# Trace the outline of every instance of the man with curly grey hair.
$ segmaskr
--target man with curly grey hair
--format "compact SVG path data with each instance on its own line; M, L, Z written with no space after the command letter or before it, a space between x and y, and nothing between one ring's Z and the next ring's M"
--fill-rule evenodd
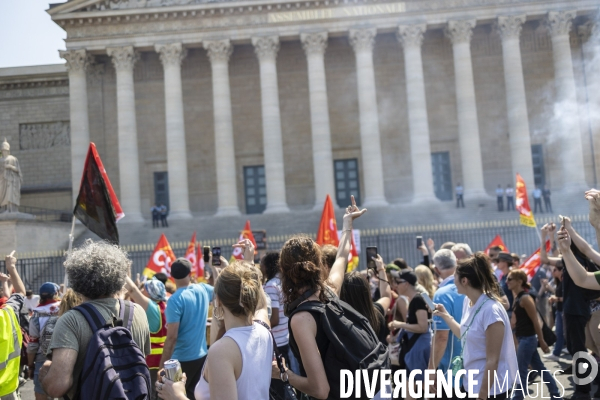
M94 242L88 239L84 244L72 252L64 263L71 288L81 296L83 301L95 307L106 320L119 316L120 307L118 298L123 289L131 264L126 253L117 246L104 242ZM83 314L73 309L66 313L57 321L47 355L51 361L46 361L39 376L43 389L50 397L59 398L65 395L73 399L77 391L79 378L83 368L86 350L93 333ZM134 313L131 333L134 341L146 356L150 353L150 336L147 318L144 310L138 304L134 304Z

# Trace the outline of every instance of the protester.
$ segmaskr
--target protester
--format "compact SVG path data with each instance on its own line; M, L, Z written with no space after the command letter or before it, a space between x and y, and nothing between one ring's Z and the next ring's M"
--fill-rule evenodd
M385 317L390 307L391 299L391 291L390 286L387 280L385 267L381 256L377 255L378 256L374 259L377 270L378 277L380 298L375 302L373 302L369 292L369 288L368 284L358 271L345 274L340 294L340 299L346 302L361 314L367 318L373 329L382 343L387 345L387 336L389 333L385 319Z
M187 376L186 391L188 398L193 398L195 387L200 378L207 354L206 329L206 323L208 316L208 309L213 297L213 287L204 283L192 284L190 276L193 267L190 261L185 258L179 258L171 264L171 277L175 280L176 292L169 298L166 309L167 335L159 365L159 369L164 367L164 362L170 359L177 359L181 364L182 370Z
M166 292L164 284L157 279L146 280L142 285L142 290L127 276L125 286L132 299L143 308L147 316L150 334L151 348L151 354L146 356L146 360L150 373L152 383L156 382L158 377L158 371L167 335L167 325L165 313L166 307ZM152 397L155 398L155 386L152 385L153 390Z
M127 258L127 254L117 246L104 242L94 242L88 239L83 245L71 252L64 263L70 286L82 298L83 302L93 306L107 321L120 314L120 303L118 296L121 292L132 261ZM78 391L80 376L84 366L84 360L93 332L84 315L77 310L70 310L60 317L56 323L47 355L50 360L45 362L38 376L44 392L51 397L58 398L67 395L72 399ZM145 356L150 354L150 338L147 319L144 311L139 305L133 304L133 321L131 329L133 340Z
M504 190L500 184L498 184L498 185L495 192L496 192L497 200L497 210L500 212L504 211Z
M440 249L433 257L434 264L437 271L442 280L433 298L433 302L437 304L442 304L447 311L456 321L460 321L462 318L463 307L465 296L458 293L457 288L454 282L455 278L454 274L456 267L456 258L452 251L445 249ZM438 369L445 372L449 370L451 361L454 357L462 353L461 343L459 337L453 334L447 324L440 316L436 315L433 319L435 329L429 366L430 369Z
M433 298L434 294L436 290L436 283L430 268L424 265L420 265L415 268L415 274L417 277L418 284L420 284L426 291L430 298Z
M451 250L455 255L457 260L462 260L467 258L473 255L473 253L469 245L465 243L456 243L456 244L452 246Z
M58 316L60 317L70 310L81 304L82 300L80 296L75 292L71 289L67 289L66 293L62 296L59 308Z
M268 330L269 320L267 316L265 295L261 287L261 272L249 262L237 260L222 270L215 283L214 292L216 305L213 318L223 320L226 331L223 337L211 345L201 377L192 396L186 395L186 376L183 382L175 383L165 378L155 384L161 399L172 400L187 399L206 400L217 397L222 399L243 400L268 399L273 357L273 340ZM257 309L263 312L256 313Z
M456 208L459 208L459 204L463 208L465 207L463 199L463 195L464 191L463 187L460 182L458 182L455 188L456 200Z
M39 373L46 359L46 354L53 330L57 320L60 306L59 286L51 282L46 282L39 289L40 296L39 297L40 301L37 307L33 308L33 315L30 321L29 328L30 341L27 348L29 377L34 379L34 392L36 400L47 400L47 396L42 389L39 377Z
M401 329L400 333L397 339L400 344L401 348L399 357L400 361L400 369L405 368L408 376L412 370L423 370L427 369L430 356L430 347L431 337L428 323L431 313L421 295L416 289L417 277L415 273L411 271L403 271L402 273L392 272L394 279L394 285L397 292L401 295L407 296L409 300L408 312L406 322L391 321L389 325L390 330ZM415 377L420 381L424 377L420 374Z
M392 288L391 296L392 300L390 306L390 312L388 316L388 323L394 320L399 321L405 321L408 310L408 298L405 296L400 296L393 288L393 278L390 271L402 271L394 264L388 264L386 267L386 277L388 282ZM397 332L392 333L395 335Z
M527 292L531 285L527 281L527 274L521 270L511 270L508 275L506 282L509 289L514 295L513 313L511 323L518 342L517 358L519 371L519 378L516 383L516 387L512 394L512 400L520 400L529 395L527 385L529 376L527 367L531 366L533 372L542 374L542 381L547 384L551 398L556 400L561 398L556 382L543 363L537 349L538 343L544 353L549 353L549 348L543 337L542 328L539 322L535 299Z
M549 298L549 303L555 306L556 311L554 315L555 327L555 332L557 339L552 353L542 356L548 359L559 362L565 341L563 317L563 290L562 286L563 266L555 266L553 269L554 282L556 286L555 294Z
M506 197L506 209L507 211L511 211L515 209L514 202L514 189L510 183L506 187L505 191Z
M271 306L270 324L272 333L275 339L278 350L287 360L289 351L289 342L288 319L284 311L283 297L281 286L279 259L280 257L279 252L267 252L262 258L260 264L260 269L265 281L264 286L264 290L270 302ZM283 384L281 380L271 379L271 388L278 394L283 397L284 391Z
M8 275L0 273L0 280L3 292L9 298L3 297L0 301L0 361L4 366L0 371L0 398L3 400L19 400L19 396L17 392L19 385L19 379L21 355L20 349L22 340L22 335L18 317L22 311L26 290L16 267L16 259L13 252L5 257L5 265ZM8 284L10 278L15 292L11 294L11 290Z
M510 253L504 252L499 252L495 261L498 269L501 273L499 280L499 284L502 291L506 296L508 300L509 304L509 308L507 311L509 318L510 318L512 314L513 304L513 295L512 291L508 288L507 283L507 279L510 271L513 264L513 260Z
M40 300L40 296L39 295L35 295L31 289L26 290L26 296L24 300L24 306L22 312L23 315L31 316L32 313L34 308L36 308L39 304Z
M323 260L323 264L327 269L327 271L330 271L335 261L337 256L338 249L337 247L332 245L327 244L322 246L321 247L322 254Z
M465 392L464 388L473 385L473 391L479 399L506 399L508 395L506 388L512 388L518 368L511 328L507 313L500 302L500 288L493 274L489 259L484 253L478 252L468 259L460 261L455 272L455 282L458 293L466 295L460 326L448 312L442 304L437 304L435 313L447 323L453 334L461 338L462 347L463 369L480 371L471 381L468 376L463 381L461 391ZM487 346L486 343L493 343L493 346ZM498 379L493 378L495 372Z

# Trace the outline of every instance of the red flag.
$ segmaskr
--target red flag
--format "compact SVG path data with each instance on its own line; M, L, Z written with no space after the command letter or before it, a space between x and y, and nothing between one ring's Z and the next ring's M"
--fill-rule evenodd
M351 239L351 247L350 252L348 258L347 268L347 272L351 272L355 270L358 266L359 262L359 258L358 254L354 240L354 236L352 232Z
M244 239L249 239L253 244L256 250L256 242L253 236L249 220L247 220L244 228L241 232L239 238L240 241ZM232 253L231 260L239 259L243 259L243 249L239 247L235 247ZM248 261L253 261L252 259Z
M187 259L191 262L193 267L194 267L191 273L192 277L196 275L197 262L196 247L196 232L195 230L186 250L185 257Z
M521 176L517 172L516 177L516 183L515 188L516 196L515 207L520 215L520 223L527 226L536 228L537 226L532 212L529 204L528 199L527 191L525 183Z
M197 264L195 265L197 282L202 282L206 283L205 275L204 274L204 270L205 264L204 264L202 247L199 242L198 244L197 242Z
M504 243L500 235L496 235L494 238L486 248L484 251L487 254L489 254L489 250L493 247L499 246L503 252L509 252L508 248L507 247Z
M119 237L116 222L125 216L117 198L96 148L94 143L90 143L84 166L79 192L73 214L78 219L89 229L101 238L115 243L119 243Z
M529 282L536 273L541 265L541 261L540 248L538 248L534 253L527 258L519 268L525 271L528 277ZM546 252L550 251L551 246L550 241L546 241Z
M150 280L157 272L162 272L168 275L170 279L170 268L171 264L176 258L174 253L165 235L162 234L143 272L143 274Z
M329 195L327 195L324 206L320 222L316 240L317 244L321 245L329 244L333 245L337 247L339 244L339 240L337 232L337 227L334 209L332 201Z

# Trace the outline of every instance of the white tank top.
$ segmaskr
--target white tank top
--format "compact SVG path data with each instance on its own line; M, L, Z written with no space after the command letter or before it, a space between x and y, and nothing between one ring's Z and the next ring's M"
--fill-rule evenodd
M273 342L269 331L263 326L254 322L252 326L235 328L228 330L223 337L229 337L235 341L240 350L242 358L242 370L240 375L236 382L238 396L236 400L254 400L269 399L269 389L271 381L271 377L273 354ZM210 400L210 395L209 384L204 378L204 368L195 389L194 394L195 400Z

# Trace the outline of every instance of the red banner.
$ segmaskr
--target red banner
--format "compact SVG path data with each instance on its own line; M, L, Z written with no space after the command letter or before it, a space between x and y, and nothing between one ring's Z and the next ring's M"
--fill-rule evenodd
M494 238L486 248L484 251L487 254L489 254L489 249L490 249L497 246L501 248L501 251L505 252L509 252L509 251L507 247L504 243L500 235L496 235Z
M162 234L143 272L144 275L150 280L156 273L161 272L165 273L172 279L170 276L170 268L171 264L176 258L174 253L165 235Z
M516 183L515 188L516 196L515 207L520 215L520 223L527 226L532 227L537 227L534 217L529 204L526 186L524 181L521 176L517 172L516 177Z
M538 270L541 265L541 261L540 248L538 248L534 253L527 258L519 268L525 271L528 277L528 280L531 280ZM550 251L551 246L550 241L546 241L546 252Z
M320 222L316 240L317 244L322 245L328 244L333 245L337 247L339 244L339 240L337 232L337 227L334 209L332 201L329 195L327 195L324 206Z

